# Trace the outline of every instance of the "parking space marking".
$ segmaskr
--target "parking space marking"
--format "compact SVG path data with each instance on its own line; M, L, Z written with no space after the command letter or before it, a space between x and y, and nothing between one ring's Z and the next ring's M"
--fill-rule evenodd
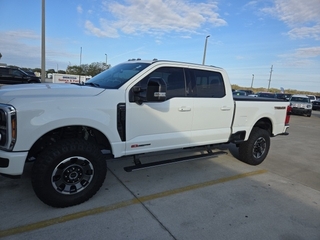
M62 223L78 219L88 216L102 213L126 207L136 204L153 200L185 192L202 188L214 185L252 176L266 173L268 171L263 169L259 170L218 179L196 184L183 187L166 191L144 196L121 202L107 206L100 207L79 212L63 216L26 225L5 230L0 230L0 238L8 236L36 230L47 227L53 225Z

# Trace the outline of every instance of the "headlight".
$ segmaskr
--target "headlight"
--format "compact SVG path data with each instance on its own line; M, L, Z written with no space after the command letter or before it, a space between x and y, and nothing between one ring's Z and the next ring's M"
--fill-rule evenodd
M309 108L312 108L312 105L308 105L305 107Z
M16 111L14 107L9 105L1 104L0 105L0 148L4 150L12 150L16 141L17 131L17 126Z

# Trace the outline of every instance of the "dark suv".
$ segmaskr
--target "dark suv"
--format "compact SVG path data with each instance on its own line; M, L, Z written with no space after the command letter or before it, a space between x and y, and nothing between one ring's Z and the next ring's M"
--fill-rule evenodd
M27 73L21 69L20 68L6 67L1 67L0 65L0 84L13 84L32 83L41 83L41 82L40 78L33 75Z

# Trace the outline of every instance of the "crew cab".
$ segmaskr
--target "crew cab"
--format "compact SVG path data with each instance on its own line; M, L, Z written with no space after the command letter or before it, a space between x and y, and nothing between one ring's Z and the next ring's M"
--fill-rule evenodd
M257 165L264 161L270 148L270 137L288 134L290 106L288 102L269 98L254 98L246 96L233 96L231 86L227 74L222 68L188 63L158 60L147 61L133 60L117 65L95 76L83 85L72 84L40 83L42 84L4 86L0 87L0 174L13 177L21 176L26 162L32 162L32 186L37 196L45 203L54 207L66 207L82 203L92 197L102 185L106 175L108 158L119 158L123 156L133 156L137 167L145 166L139 161L139 155L154 152L205 146L209 153L216 144L233 143L239 147L239 159L249 164Z

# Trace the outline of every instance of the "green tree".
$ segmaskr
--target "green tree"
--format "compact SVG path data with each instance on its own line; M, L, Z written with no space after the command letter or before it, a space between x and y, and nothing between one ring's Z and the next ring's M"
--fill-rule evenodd
M82 74L82 70L80 66L76 65L71 66L69 65L66 70L66 73L69 74L80 75Z
M8 65L8 67L15 68L20 68L18 66L14 65Z
M57 72L53 69L49 69L45 72L50 73L55 73Z
M58 73L63 74L66 74L66 71L62 70L58 70L57 74Z
M98 62L93 62L95 63L91 63L86 70L86 75L89 76L94 76L100 73L109 68L108 66L110 66L104 63Z
M90 64L82 64L81 66L75 65L71 66L69 65L66 70L67 75L68 74L81 75L90 76L94 76L111 67L110 66L104 63L98 62L94 62Z

